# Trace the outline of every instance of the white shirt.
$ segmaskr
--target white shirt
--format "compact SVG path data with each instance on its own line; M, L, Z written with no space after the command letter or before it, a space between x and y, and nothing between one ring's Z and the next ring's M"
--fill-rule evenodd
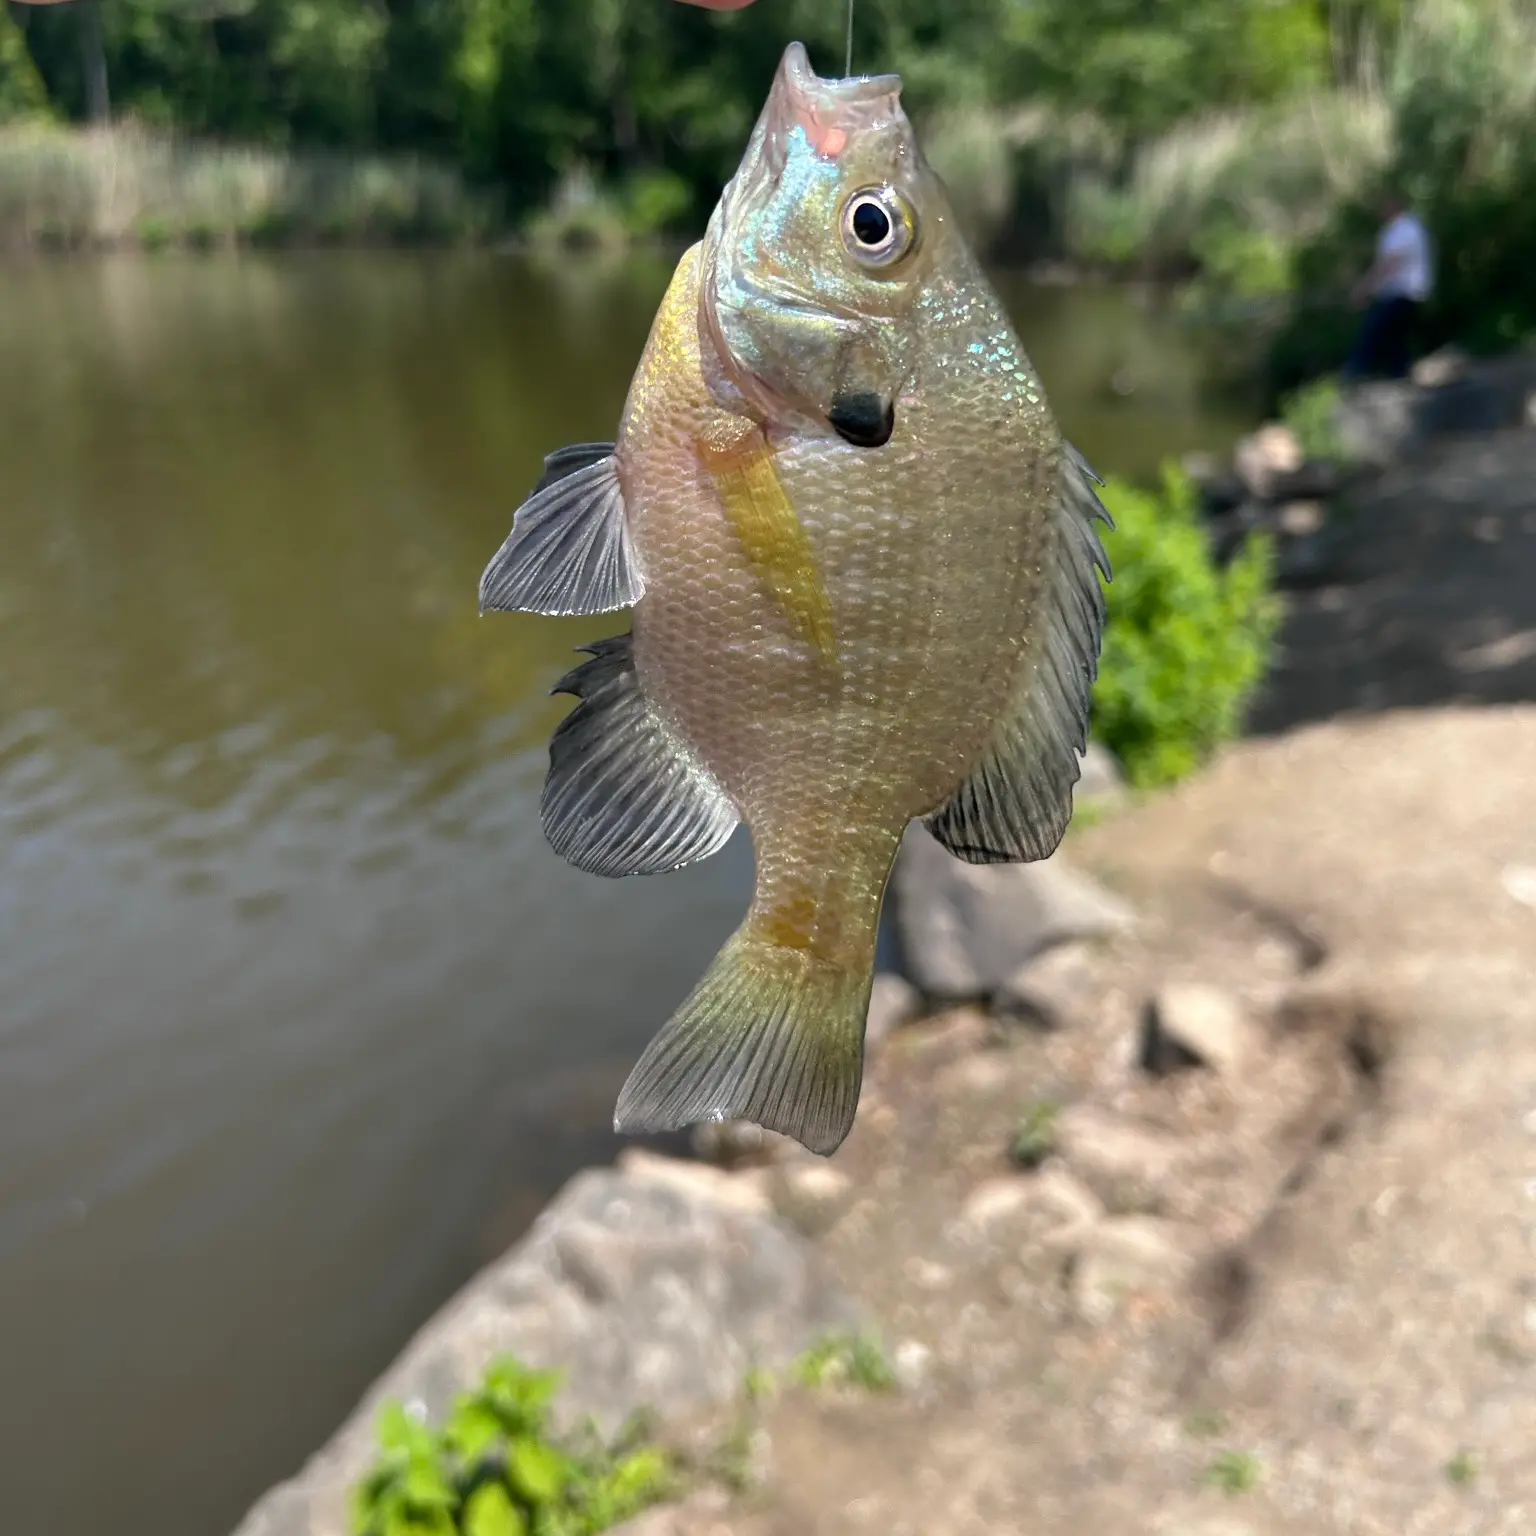
M1384 278L1377 291L1380 297L1387 298L1402 296L1420 302L1428 298L1432 284L1432 261L1429 237L1422 222L1411 212L1403 212L1392 219L1383 229L1378 237L1377 254L1379 260L1396 256L1403 258L1398 270Z

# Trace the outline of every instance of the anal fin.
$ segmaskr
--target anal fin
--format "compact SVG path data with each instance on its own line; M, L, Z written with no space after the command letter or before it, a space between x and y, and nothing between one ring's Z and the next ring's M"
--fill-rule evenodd
M554 849L579 869L610 877L669 871L711 856L727 843L740 819L735 807L709 772L668 728L646 699L635 670L631 636L625 635L582 648L592 657L563 678L553 691L574 694L580 701L557 729L550 745L550 767L540 804L546 834Z
M520 611L551 615L595 614L629 608L644 595L644 582L629 533L625 505L612 444L578 444L549 455L537 486L515 514L512 531L480 577L480 611Z
M1099 479L1070 444L1063 444L1062 481L1053 519L1054 537L1045 621L1030 651L1008 707L995 725L987 749L960 786L924 821L937 840L963 861L977 864L1033 861L1049 857L1059 845L1072 814L1072 793L1081 771L1080 754L1086 748L1091 694L1096 675L1106 609L1098 577L1111 571L1094 523L1112 524L1093 487Z

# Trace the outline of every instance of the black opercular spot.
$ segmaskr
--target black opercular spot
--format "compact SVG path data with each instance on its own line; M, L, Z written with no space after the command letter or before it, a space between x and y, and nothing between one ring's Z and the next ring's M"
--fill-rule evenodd
M852 217L852 228L856 238L864 245L874 247L885 243L891 235L891 221L889 215L877 202L867 200L860 203L854 210Z
M870 392L842 395L835 398L827 420L844 440L855 446L878 447L888 442L894 430L895 415L894 404L882 401L879 395Z

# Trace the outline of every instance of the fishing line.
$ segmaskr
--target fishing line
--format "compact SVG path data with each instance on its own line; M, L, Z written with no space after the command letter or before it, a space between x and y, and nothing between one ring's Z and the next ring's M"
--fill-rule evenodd
M853 37L855 0L848 0L847 11L845 76L851 77L853 73L852 65L853 53Z

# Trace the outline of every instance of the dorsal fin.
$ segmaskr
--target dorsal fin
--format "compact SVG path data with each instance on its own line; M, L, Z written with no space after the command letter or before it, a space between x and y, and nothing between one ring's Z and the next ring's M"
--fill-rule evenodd
M1081 773L1080 754L1086 748L1091 692L1096 676L1106 608L1097 574L1112 574L1094 522L1112 523L1093 486L1103 483L1071 445L1063 443L1062 478L1053 516L1054 535L1046 624L1029 654L1010 705L995 725L989 747L964 781L926 821L929 831L954 854L969 863L1025 862L1049 857L1059 845L1072 812L1072 791Z

